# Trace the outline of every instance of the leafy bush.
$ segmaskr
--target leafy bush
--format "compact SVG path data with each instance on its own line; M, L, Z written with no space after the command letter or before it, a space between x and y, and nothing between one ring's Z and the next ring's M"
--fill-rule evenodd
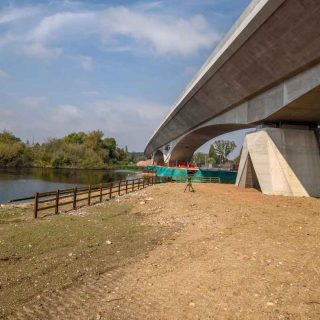
M111 137L104 138L103 131L81 132L74 132L60 139L50 139L46 142L42 144L37 143L32 145L26 144L9 132L5 131L0 134L0 167L14 167L31 166L42 167L65 168L103 168L112 164L123 163L128 163L130 159L127 148L123 149L118 147L115 139Z

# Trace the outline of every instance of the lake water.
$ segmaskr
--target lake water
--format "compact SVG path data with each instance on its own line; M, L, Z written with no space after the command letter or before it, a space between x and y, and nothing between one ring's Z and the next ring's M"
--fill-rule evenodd
M11 200L24 197L33 196L35 192L43 192L69 188L76 186L82 186L104 182L110 182L119 180L130 179L136 177L138 173L136 171L126 170L84 170L62 169L43 169L33 168L31 169L0 169L0 203L6 203Z

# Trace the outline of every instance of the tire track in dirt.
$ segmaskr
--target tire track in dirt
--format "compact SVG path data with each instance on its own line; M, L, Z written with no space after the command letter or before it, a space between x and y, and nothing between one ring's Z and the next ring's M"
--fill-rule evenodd
M149 252L132 259L122 266L100 276L98 280L65 289L38 302L29 304L8 319L106 319L110 320L141 319L277 319L281 320L294 319L320 319L320 282L318 277L319 252L320 220L318 215L314 215L314 210L320 210L320 201L279 197L266 197L251 190L240 190L230 186L196 186L198 192L194 195L181 194L181 185L172 185L169 193L165 186L157 186L147 191L145 196L153 196L155 200L143 205L136 203L137 210L146 224L172 225L178 224L181 228ZM150 209L163 207L156 213ZM298 259L302 251L304 260Z
M124 266L123 266L100 276L99 279L91 283L86 283L75 286L71 286L64 290L60 290L46 297L40 298L37 302L33 301L25 305L22 309L7 318L11 320L40 319L88 319L91 317L95 317L98 313L99 305L101 301L107 298L110 300L116 301L117 295L115 290L117 281L123 274L123 270Z

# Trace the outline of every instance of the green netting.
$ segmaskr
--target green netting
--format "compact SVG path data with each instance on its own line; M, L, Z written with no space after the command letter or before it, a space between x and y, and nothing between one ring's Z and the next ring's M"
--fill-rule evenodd
M150 170L155 171L157 176L162 177L170 177L174 179L176 178L187 177L188 176L187 169L183 169L167 167L153 166L150 166L146 167L146 170Z
M233 171L217 170L197 170L194 174L192 178L193 181L201 180L202 177L208 178L211 177L215 177L220 178L220 183L227 183L234 184L236 180L237 172ZM187 169L183 169L167 167L153 166L149 166L145 169L155 171L158 177L170 177L174 180L185 181L187 180L188 174Z
M210 177L216 177L220 178L220 182L223 183L228 183L233 184L236 182L237 172L233 171L215 170L199 170L194 173L193 178Z

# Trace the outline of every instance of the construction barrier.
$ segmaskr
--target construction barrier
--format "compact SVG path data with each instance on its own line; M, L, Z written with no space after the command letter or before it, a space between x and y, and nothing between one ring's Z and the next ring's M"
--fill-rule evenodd
M215 182L216 181L220 180L220 183L234 184L236 180L237 175L237 171L219 170L204 170L198 169L200 170L195 170L192 179L194 182L203 180L204 182L203 178L216 178ZM188 170L186 169L168 167L156 166L147 166L146 170L155 172L156 176L161 177L168 177L175 181L179 180L180 181L188 177Z

